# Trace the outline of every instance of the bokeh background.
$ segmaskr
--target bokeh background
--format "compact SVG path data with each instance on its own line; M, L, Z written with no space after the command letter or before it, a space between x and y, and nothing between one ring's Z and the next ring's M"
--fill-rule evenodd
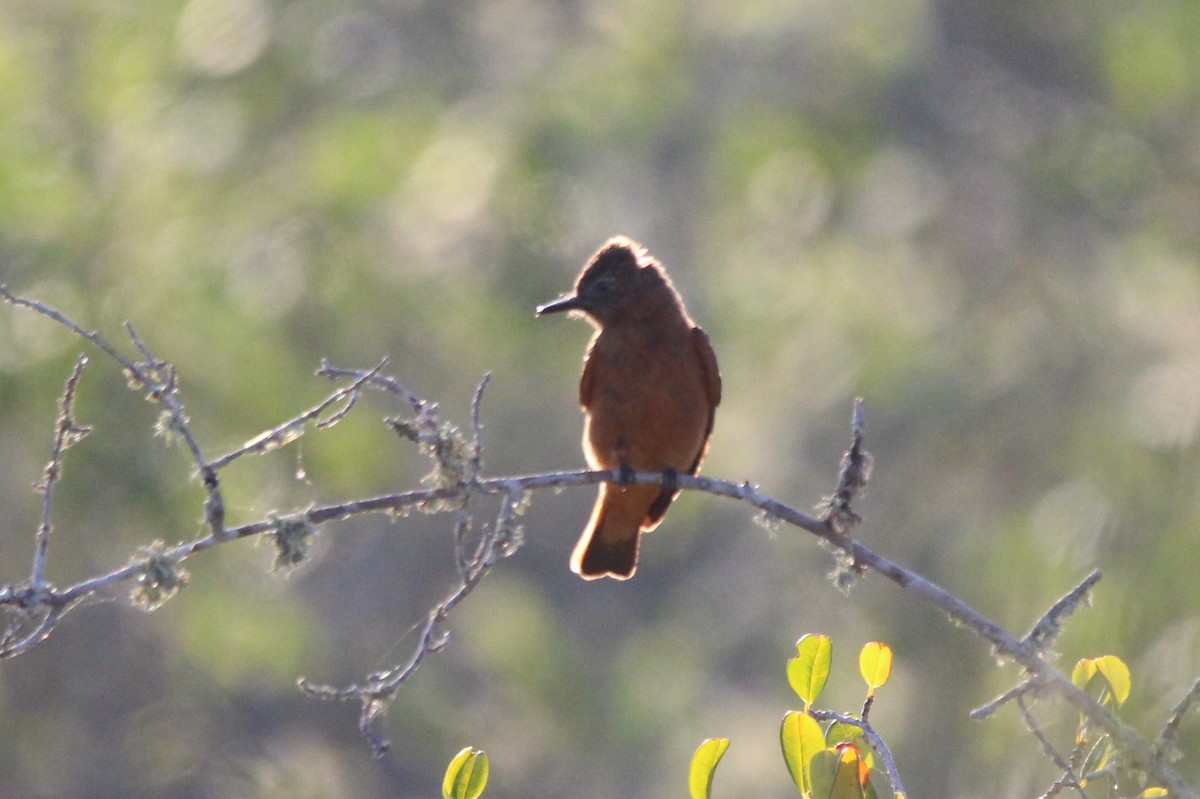
M1135 686L1124 715L1151 735L1200 671L1200 226L1200 3L946 0L397 0L5 0L0 6L0 280L121 341L124 319L180 371L185 401L205 452L214 457L318 400L333 388L312 374L322 358L360 368L391 355L389 371L462 423L481 374L494 373L483 406L490 474L581 467L576 381L588 327L562 318L534 320L533 306L565 291L588 254L614 232L641 239L666 265L719 354L726 388L705 473L754 483L802 508L832 488L854 396L865 396L876 469L858 536L889 557L936 580L1018 634L1094 566L1106 572L1092 607L1070 620L1059 663L1112 652L1131 664ZM270 572L271 548L240 541L189 561L190 587L152 615L132 608L120 592L76 612L40 647L0 666L0 797L434 797L447 760L466 744L486 748L494 765L488 797L680 797L692 748L710 735L734 739L715 784L724 797L793 795L776 743L779 718L797 702L783 676L795 640L807 631L831 634L836 656L825 705L853 711L862 700L855 653L869 639L893 644L897 669L872 711L915 797L1025 797L1044 790L1054 774L1010 707L983 725L965 715L1016 680L973 635L874 575L843 597L825 579L833 560L806 534L760 527L744 506L686 494L648 541L634 581L584 585L565 566L594 494L584 489L535 496L522 548L453 614L449 650L429 660L396 701L385 727L394 750L376 762L355 732L355 707L311 702L294 687L297 676L342 683L407 657L425 610L454 584L448 519L367 519L322 528L314 560L286 578ZM69 454L56 499L49 577L60 585L126 563L139 545L200 534L203 493L183 452L152 436L156 413L103 357L93 357L79 388L78 417L97 431ZM43 318L6 305L0 320L0 582L26 577L41 500L31 489L49 456L57 398L81 343ZM377 395L339 426L225 472L231 521L412 487L429 465L378 423L403 407ZM1183 738L1185 774L1200 780L1200 733L1194 720ZM1075 715L1042 707L1047 733L1067 745Z

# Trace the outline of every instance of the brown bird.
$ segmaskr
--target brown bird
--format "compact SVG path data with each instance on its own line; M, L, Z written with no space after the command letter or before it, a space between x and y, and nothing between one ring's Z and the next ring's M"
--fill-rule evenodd
M673 486L674 473L696 474L705 455L717 405L721 398L721 380L714 352L704 331L693 322L662 266L638 244L624 237L613 237L598 250L577 278L574 294L537 308L538 315L567 311L579 312L597 328L587 350L580 386L580 402L585 415L583 451L592 469L667 472L666 485L601 485L591 518L573 552L569 567L586 580L610 576L624 581L635 573L641 534L655 529L679 491Z

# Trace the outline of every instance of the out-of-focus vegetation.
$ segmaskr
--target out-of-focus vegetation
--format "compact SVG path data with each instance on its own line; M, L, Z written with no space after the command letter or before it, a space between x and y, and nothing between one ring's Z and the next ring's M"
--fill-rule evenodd
M1151 734L1200 669L1200 96L1200 3L966 0L326 2L319 0L10 0L0 6L0 280L118 338L123 319L180 369L185 402L208 455L228 450L331 390L311 374L321 359L364 368L391 354L390 371L463 423L480 374L494 371L484 407L490 473L581 467L575 386L586 326L533 318L533 307L566 289L579 265L608 234L639 238L665 263L721 358L725 388L706 473L750 481L802 507L831 489L854 395L865 395L876 470L858 536L1020 632L1094 565L1106 571L1092 609L1073 616L1060 646L1064 661L1112 651L1139 676L1122 716ZM804 534L765 532L744 508L689 493L648 540L634 581L584 585L565 566L593 492L538 496L527 516L527 544L455 612L452 644L407 686L388 717L393 753L375 762L354 730L353 708L312 702L293 687L296 676L345 681L406 657L413 625L454 580L448 522L421 517L323 528L314 561L286 579L271 573L271 548L227 544L189 563L191 585L148 617L118 600L78 610L47 643L0 667L0 797L434 796L446 761L468 741L493 756L489 796L678 796L694 746L709 735L736 739L719 777L724 796L787 795L778 763L779 664L802 629L893 644L898 666L872 721L892 746L913 797L1033 796L1054 774L1013 711L976 725L965 714L1013 683L978 640L876 578L843 597L823 578L831 559ZM129 393L117 370L95 359L81 380L76 415L97 431L69 454L57 494L48 578L61 583L125 563L139 545L197 534L203 496L184 455L151 436L156 410ZM48 458L58 395L81 343L40 317L4 306L0 327L0 583L26 576L41 500L30 489ZM230 522L413 485L427 465L377 423L396 408L376 397L340 426L225 473ZM1180 741L1195 785L1200 738L1195 721ZM1047 728L1070 735L1076 717L1048 711Z

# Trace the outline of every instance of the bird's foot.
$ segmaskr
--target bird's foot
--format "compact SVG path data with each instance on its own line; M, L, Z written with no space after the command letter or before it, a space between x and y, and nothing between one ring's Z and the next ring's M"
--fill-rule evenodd
M621 463L617 470L617 484L623 488L630 486L633 482L635 470L626 463Z

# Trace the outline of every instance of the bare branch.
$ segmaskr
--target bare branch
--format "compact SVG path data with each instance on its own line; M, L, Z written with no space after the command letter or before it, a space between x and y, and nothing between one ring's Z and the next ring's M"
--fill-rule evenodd
M125 327L133 343L145 359L140 363L125 356L97 332L86 330L60 312L37 301L20 297L11 293L5 286L0 286L0 296L12 304L28 308L57 322L94 345L122 366L133 387L146 389L148 398L162 406L167 419L163 429L180 436L185 442L197 467L208 496L205 505L205 520L215 535L221 536L224 530L225 508L216 472L206 461L193 433L178 394L178 386L174 369L171 365L154 357L130 323L126 322Z
M991 644L996 654L1019 664L1028 676L1019 686L975 713L984 718L1005 702L1022 699L1034 687L1062 698L1110 735L1124 762L1142 770L1174 796L1197 799L1197 794L1167 761L1182 718L1200 696L1200 683L1193 687L1153 746L1046 661L1042 652L1055 635L1062 619L1079 605L1100 575L1094 572L1050 609L1024 639L1019 639L940 586L874 552L848 534L861 519L852 506L869 481L872 459L863 447L864 412L861 400L855 400L851 446L843 456L838 483L818 519L763 494L753 485L700 476L584 470L481 479L482 433L479 411L487 377L479 384L472 402L472 439L438 417L437 404L422 400L392 378L378 374L383 364L366 371L338 369L323 363L318 375L355 380L323 403L270 430L213 463L206 460L184 414L174 367L156 358L130 325L126 329L144 361L129 360L97 333L87 331L51 307L13 295L0 286L0 297L49 317L95 345L123 367L135 388L143 388L164 410L168 429L184 438L208 492L204 512L209 534L172 546L154 544L124 566L58 590L44 582L45 555L41 556L42 585L0 586L0 611L32 620L32 631L21 634L14 625L0 639L0 657L10 657L43 640L79 601L107 587L132 580L145 590L148 607L178 588L186 577L178 565L195 554L221 543L260 534L279 536L286 522L290 531L309 535L320 524L368 513L402 511L411 507L426 512L455 511L456 549L462 584L428 613L417 650L407 663L371 676L365 684L338 689L301 683L314 696L361 701L360 725L378 751L387 744L370 730L400 687L429 655L446 645L445 619L502 557L512 554L520 544L519 517L530 491L611 482L661 485L671 478L678 489L701 491L744 502L760 510L773 524L785 522L827 541L857 575L873 570L904 590L941 608L954 622L972 630ZM264 519L227 529L217 470L242 454L264 451L341 400L348 403L325 421L330 424L345 415L367 385L401 396L412 407L416 418L385 420L396 432L418 444L436 463L428 488L312 508L290 516L273 512ZM495 523L484 525L473 551L467 545L472 527L467 505L475 494L502 497ZM50 533L47 520L37 542L40 550ZM289 521L304 516L303 529Z
M994 645L996 652L1016 660L1043 684L1109 732L1129 758L1178 796L1197 797L1173 768L1153 756L1149 743L1042 659L1036 649L1020 641L949 592L921 576L899 566L856 541L834 530L831 525L764 495L748 484L707 477L676 475L679 489L697 490L742 501L821 538L851 554L854 560L916 595L935 604L957 622L971 628ZM634 473L630 479L614 471L582 470L480 480L475 486L457 485L399 493L313 508L308 514L314 525L374 512L392 512L412 507L419 508L462 496L467 490L487 494L509 494L516 489L522 492L561 486L578 486L629 479L636 484L662 484L662 473ZM272 521L264 520L229 529L223 538L209 535L170 550L164 555L178 562L224 541L265 533L272 528ZM88 580L54 593L53 603L62 605L143 573L143 566L130 565L104 576ZM400 685L428 653L420 653L413 665L388 674L390 682L370 684L349 695L339 694L331 698L361 697L370 700L373 720L382 708L377 703L394 683ZM445 616L468 592L455 592L430 615L433 620L422 639L424 645L437 640L433 633ZM484 575L476 572L475 582Z

